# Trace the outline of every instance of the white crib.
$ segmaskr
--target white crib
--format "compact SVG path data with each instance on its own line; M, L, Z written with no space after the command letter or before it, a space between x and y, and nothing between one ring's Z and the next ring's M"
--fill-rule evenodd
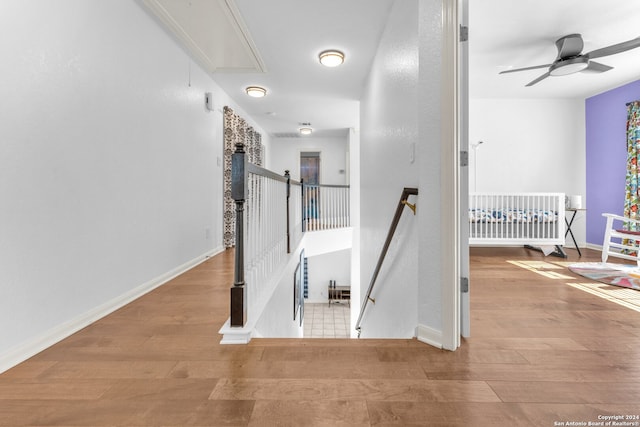
M471 193L469 201L469 244L474 245L494 246L503 245L522 245L534 247L555 246L557 251L565 256L562 247L565 243L565 193Z

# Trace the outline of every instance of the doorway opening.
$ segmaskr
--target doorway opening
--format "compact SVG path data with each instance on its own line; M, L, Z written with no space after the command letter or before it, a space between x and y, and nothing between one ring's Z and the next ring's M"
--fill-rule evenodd
M320 152L315 151L313 152L300 152L300 177L305 186L304 205L304 216L303 221L306 221L307 227L313 222L315 223L319 217L319 206L318 206L320 195Z
M300 176L304 183L310 185L316 185L320 184L320 152L300 152Z

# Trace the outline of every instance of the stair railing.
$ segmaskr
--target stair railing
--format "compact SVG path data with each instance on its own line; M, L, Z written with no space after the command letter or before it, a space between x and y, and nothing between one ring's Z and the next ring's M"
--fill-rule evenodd
M291 244L289 203L290 185L300 185L288 176L283 176L248 162L243 144L238 143L232 157L232 177L231 194L236 206L236 215L234 284L231 289L230 314L230 327L243 327L247 320L247 314L261 297L265 287L259 285L268 281L271 275L285 260ZM301 230L301 221L298 214L293 216L298 222ZM293 235L299 239L302 232Z
M307 231L314 231L350 227L350 185L342 185L304 184L304 191L303 206L305 229Z
M371 298L371 294L375 284L383 263L396 229L399 223L403 210L405 206L409 207L415 215L416 211L416 204L412 204L408 202L409 195L418 195L418 188L404 188L397 206L392 222L372 277L356 323L356 327L355 328L358 333L358 337L360 337L361 331L361 324L364 313L368 303L370 301L375 304L375 299Z
M248 162L243 143L238 143L232 157L231 196L235 203L235 255L234 282L231 288L230 309L230 327L242 327L246 324L248 310L262 298L265 287L260 285L268 282L276 270L285 262L289 253L300 244L308 224L306 200L310 197L316 197L314 201L316 208L321 205L323 212L333 212L324 219L322 229L346 227L348 223L348 205L348 186L323 186L323 199L319 198L318 186L312 187L291 179L289 171L285 171L284 176ZM333 189L339 187L342 192L339 197L326 197L334 193ZM318 228L311 227L310 231Z

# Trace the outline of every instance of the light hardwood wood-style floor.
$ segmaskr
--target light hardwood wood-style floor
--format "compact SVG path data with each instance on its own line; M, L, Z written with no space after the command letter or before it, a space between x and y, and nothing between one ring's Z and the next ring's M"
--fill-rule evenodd
M457 426L557 426L572 422L597 422L610 415L635 416L640 414L640 313L566 284L587 281L566 270L559 259L518 248L473 248L472 253L472 336L455 352L439 350L414 340L255 339L247 346L220 346L217 331L228 316L228 289L232 281L232 252L221 254L25 362L0 375L0 426L276 426L340 425ZM600 254L586 249L581 260L597 260ZM579 260L574 250L567 249L571 262Z

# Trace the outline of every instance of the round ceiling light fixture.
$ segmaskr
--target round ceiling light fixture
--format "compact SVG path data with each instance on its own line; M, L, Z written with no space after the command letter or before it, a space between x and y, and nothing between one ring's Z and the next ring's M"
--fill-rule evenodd
M309 127L302 127L304 128L300 128L299 131L301 135L310 135L313 131L313 129Z
M340 65L344 62L345 57L344 53L338 50L327 50L319 53L319 60L322 65L329 67L336 67Z
M252 97L259 98L266 96L267 92L265 88L258 86L248 86L250 87L246 87L245 92L246 90L246 94Z

